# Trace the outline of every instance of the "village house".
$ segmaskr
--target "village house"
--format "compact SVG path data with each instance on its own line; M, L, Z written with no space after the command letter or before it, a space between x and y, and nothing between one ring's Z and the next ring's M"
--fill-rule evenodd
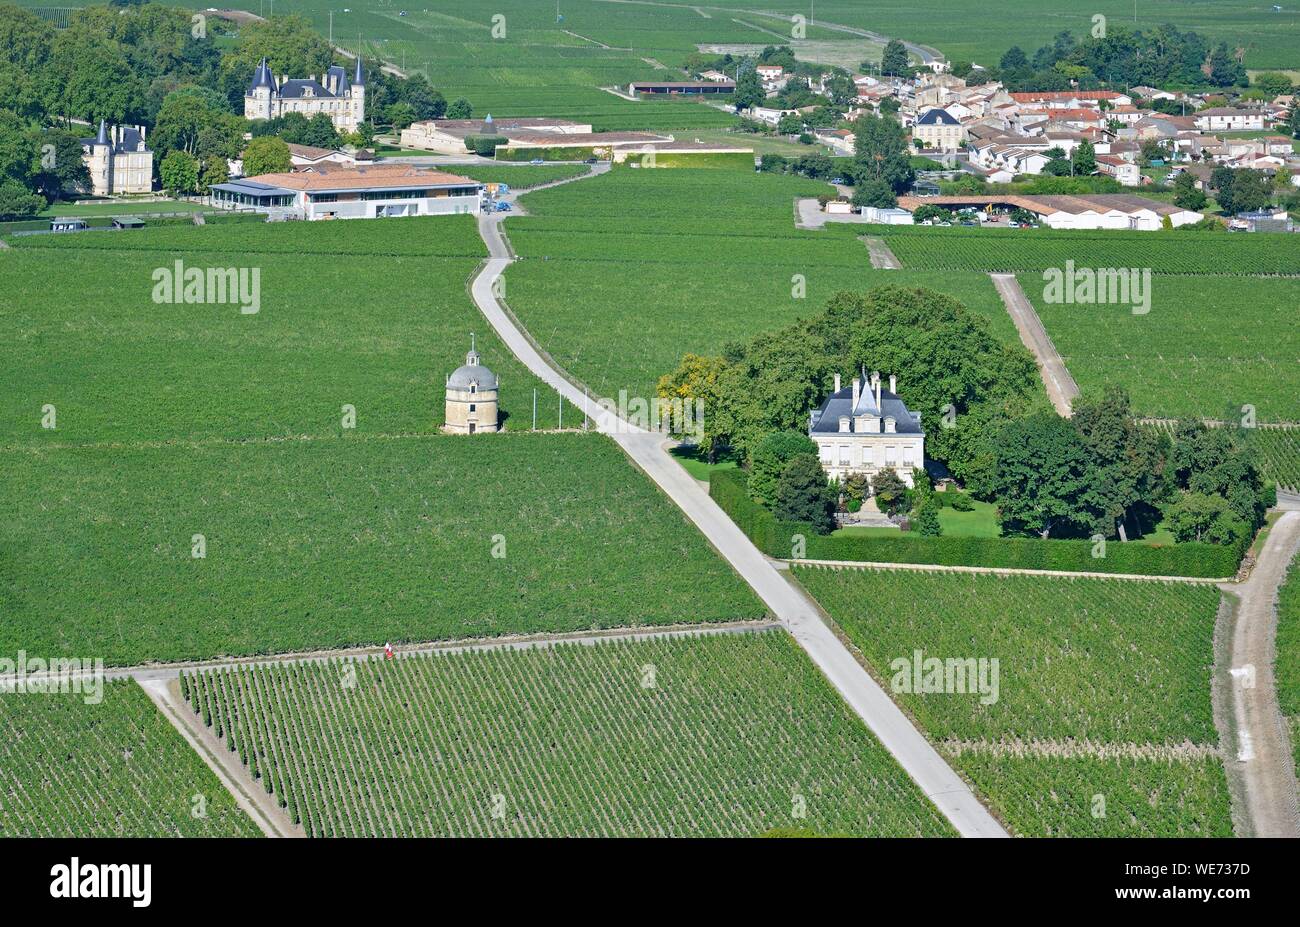
M821 464L831 478L842 481L850 474L860 473L870 477L886 468L893 468L909 487L914 485L914 472L924 467L924 433L921 428L920 415L909 411L897 394L896 377L890 375L888 391L882 388L880 374L873 372L869 381L863 376L855 376L850 387L841 388L840 374L835 374L833 390L821 406L810 414L809 436L817 445Z
M1252 110L1228 107L1216 107L1199 111L1193 116L1196 127L1202 131L1260 131L1265 129L1264 113L1259 110Z
M961 148L966 138L966 131L960 122L945 110L936 108L928 110L918 118L912 128L912 137L921 141L925 148L946 151L955 151Z

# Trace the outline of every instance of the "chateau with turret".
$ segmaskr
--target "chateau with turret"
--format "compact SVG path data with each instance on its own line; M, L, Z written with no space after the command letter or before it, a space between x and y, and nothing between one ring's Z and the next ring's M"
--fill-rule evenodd
M145 130L143 126L109 126L102 119L97 134L94 138L82 138L83 159L90 174L92 193L97 196L120 194L147 193L152 190L153 166L153 152L145 146Z
M270 120L296 111L310 118L318 113L328 114L338 132L354 132L365 117L365 84L361 60L358 56L353 77L349 80L346 68L332 65L318 80L316 74L304 79L291 79L286 75L276 79L264 57L256 69L249 89L245 96L245 118L251 120Z

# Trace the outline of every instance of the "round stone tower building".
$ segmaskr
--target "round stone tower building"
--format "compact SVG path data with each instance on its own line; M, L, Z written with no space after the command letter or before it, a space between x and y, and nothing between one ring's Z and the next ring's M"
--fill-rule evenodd
M482 366L471 334L471 348L466 357L466 363L454 371L446 380L444 431L457 434L470 434L498 431L498 379L490 369Z

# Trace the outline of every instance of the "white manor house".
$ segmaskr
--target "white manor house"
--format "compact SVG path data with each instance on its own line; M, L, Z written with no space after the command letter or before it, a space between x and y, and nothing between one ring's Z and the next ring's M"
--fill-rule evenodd
M909 487L914 485L913 471L924 468L924 433L921 428L920 415L909 411L896 393L896 378L891 374L888 390L882 389L880 373L872 372L869 382L864 375L853 379L851 386L842 389L840 375L835 375L833 391L818 410L811 412L809 436L817 445L822 465L830 477L841 481L851 473L861 473L870 477L881 469L893 468Z
M318 113L328 114L338 132L353 132L365 118L365 84L361 59L357 56L354 76L349 80L346 69L339 65L331 66L317 81L316 74L305 79L275 78L264 57L256 69L249 89L245 96L245 118L251 120L270 120L296 111L310 118Z

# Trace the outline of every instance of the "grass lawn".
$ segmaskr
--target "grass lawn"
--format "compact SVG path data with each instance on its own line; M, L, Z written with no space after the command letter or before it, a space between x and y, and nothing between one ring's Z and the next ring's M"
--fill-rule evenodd
M44 217L80 217L141 215L171 213L188 213L212 211L209 207L187 201L168 200L162 201L139 201L125 200L120 202L104 203L53 203L37 215Z
M676 445L669 451L680 465L695 479L707 482L710 473L716 470L734 469L739 466L738 460L731 456L722 456L715 463L710 463L698 447L687 445Z

